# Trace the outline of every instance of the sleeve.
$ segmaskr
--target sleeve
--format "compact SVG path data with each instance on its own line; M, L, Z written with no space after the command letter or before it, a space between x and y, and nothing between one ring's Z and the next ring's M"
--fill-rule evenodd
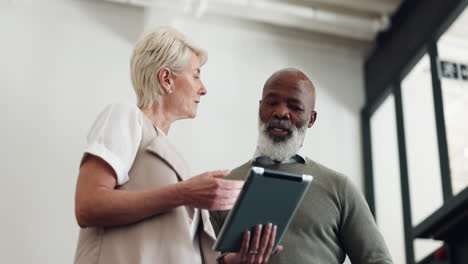
M373 264L393 264L392 260L384 240L377 226L364 197L360 191L345 177L340 197L342 208L340 223L340 230L339 235L345 250L352 263Z
M84 151L83 159L87 154L91 154L100 157L112 167L117 176L117 184L121 185L127 182L129 179L128 173L134 161L142 136L141 113L139 109L135 106L120 103L110 105L101 112L92 126L87 137L87 145Z

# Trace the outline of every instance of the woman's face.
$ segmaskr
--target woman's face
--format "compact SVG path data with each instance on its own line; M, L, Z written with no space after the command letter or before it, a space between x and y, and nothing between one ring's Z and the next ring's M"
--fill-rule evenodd
M201 96L205 95L207 91L200 78L200 63L198 58L193 52L187 64L182 73L175 75L173 93L168 96L171 98L171 103L179 119L188 118L193 118L196 116L198 103L200 102Z

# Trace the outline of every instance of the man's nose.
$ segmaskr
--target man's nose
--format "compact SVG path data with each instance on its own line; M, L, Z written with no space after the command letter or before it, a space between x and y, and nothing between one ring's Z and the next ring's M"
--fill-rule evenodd
M289 120L290 118L290 114L289 109L285 106L280 106L282 105L278 106L277 106L274 111L274 117L275 117L282 120Z

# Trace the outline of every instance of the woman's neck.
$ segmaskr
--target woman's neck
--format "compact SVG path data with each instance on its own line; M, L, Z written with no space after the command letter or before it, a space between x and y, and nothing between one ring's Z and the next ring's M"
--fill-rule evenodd
M153 125L160 129L161 129L167 136L169 131L170 127L175 120L175 119L171 117L170 112L165 110L162 104L159 104L155 102L152 107L140 107L140 109L145 115L151 121Z

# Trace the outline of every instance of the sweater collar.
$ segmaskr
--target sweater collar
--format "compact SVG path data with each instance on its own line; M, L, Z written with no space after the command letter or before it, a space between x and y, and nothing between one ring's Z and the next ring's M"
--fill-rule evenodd
M297 163L306 164L307 160L302 147L299 148L295 154L288 158L284 160L277 162L279 161L274 161L260 152L260 151L257 145L255 152L251 161L251 163L255 163L254 162L264 165L282 164L286 164Z

